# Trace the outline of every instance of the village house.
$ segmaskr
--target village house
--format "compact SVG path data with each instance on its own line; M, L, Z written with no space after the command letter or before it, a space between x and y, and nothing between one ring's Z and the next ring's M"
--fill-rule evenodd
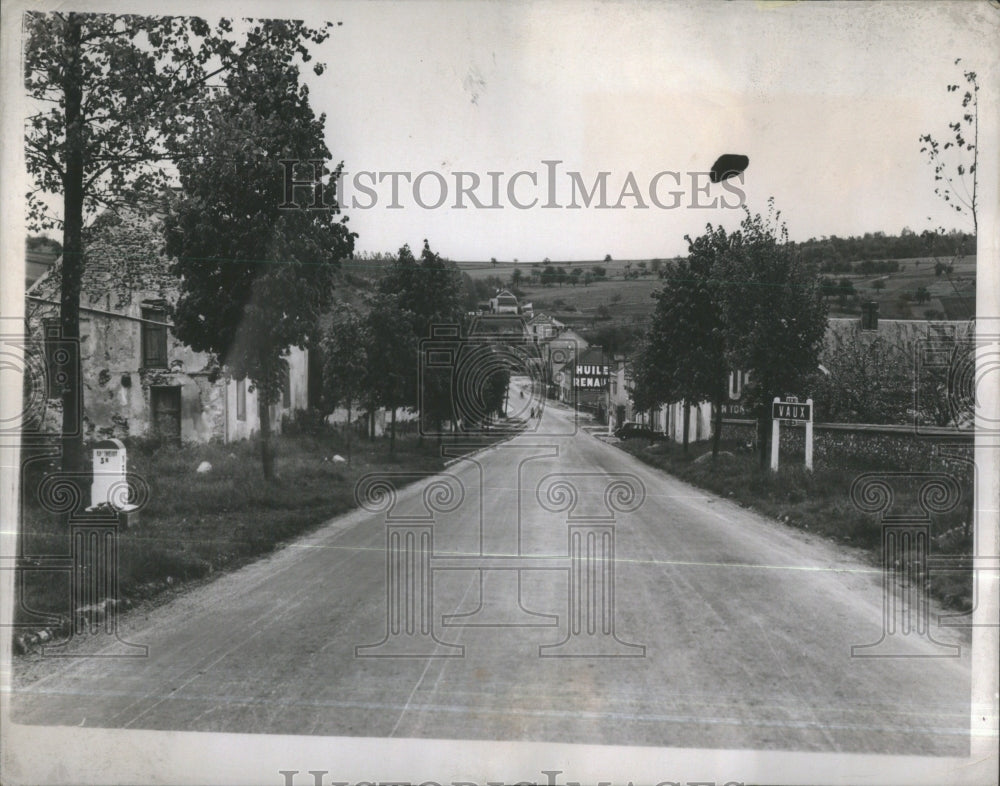
M166 308L178 295L176 282L167 271L168 260L158 254L159 239L151 220L132 215L122 219L100 217L90 233L81 299L80 340L83 392L83 423L85 439L152 435L172 440L203 442L215 439L227 442L247 438L259 430L257 396L248 380L232 380L210 354L194 351L174 337ZM39 338L54 330L58 331L60 266L58 261L26 291L26 311L30 333ZM271 419L275 429L280 431L282 415L308 406L308 352L293 347L287 358L289 368L280 402L272 406ZM60 399L54 376L50 374L45 429L58 432Z
M493 314L519 314L520 311L516 297L506 289L501 289L489 300L489 311Z
M852 342L873 342L877 340L900 349L899 357L907 359L904 374L913 374L915 368L911 364L921 357L921 346L950 348L971 330L970 323L961 321L887 320L868 317L864 318L830 318L820 355L820 373L830 374L827 365L834 366L832 358ZM675 402L644 411L637 411L632 402L633 380L631 362L620 354L615 360L611 381L611 393L613 424L615 428L628 421L644 425L678 443L683 441L684 417L684 402ZM730 372L728 383L728 400L723 405L723 422L748 422L754 418L744 396L749 375L741 371ZM710 440L713 432L712 407L710 401L691 405L689 412L688 439L692 442ZM912 400L913 392L909 389L898 392ZM819 402L818 410L823 411L825 402ZM929 359L933 360L931 353L925 352ZM937 373L947 373L939 368Z
M572 383L572 370L579 356L587 350L589 343L582 336L571 329L564 329L553 338L540 344L548 397L570 404L576 400Z
M637 410L632 401L634 381L631 363L623 355L617 355L611 371L611 406L613 428L617 428L626 422L633 422L649 427L652 431L665 434L668 438L679 443L683 442L684 412L683 402L676 402L645 410ZM707 440L711 435L711 425L712 407L707 401L691 406L689 410L688 438L691 442Z
M578 352L575 362L564 369L564 382L570 393L574 394L578 407L591 412L603 419L606 415L609 400L610 364L602 346L590 346ZM562 400L574 400L571 398Z
M567 328L565 324L546 314L540 312L531 317L527 324L527 328L530 335L536 342L541 342L550 340L558 336L563 329Z

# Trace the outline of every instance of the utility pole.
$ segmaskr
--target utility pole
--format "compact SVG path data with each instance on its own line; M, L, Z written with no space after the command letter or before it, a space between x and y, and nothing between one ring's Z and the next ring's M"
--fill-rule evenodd
M611 387L611 382L610 367L607 363L604 349L602 346L602 363L604 370L607 370L606 380L607 396L607 402L606 415L608 428L607 433L608 437L612 436L612 419L611 414L612 410Z

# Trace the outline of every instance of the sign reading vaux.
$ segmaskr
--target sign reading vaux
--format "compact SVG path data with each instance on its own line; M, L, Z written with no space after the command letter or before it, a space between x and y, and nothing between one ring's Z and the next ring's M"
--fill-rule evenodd
M607 387L609 376L609 366L598 364L579 364L575 366L573 378L574 380L574 387L578 389L602 389Z
M787 421L812 421L812 404L793 401L782 400L773 402L772 407L772 418L776 420Z

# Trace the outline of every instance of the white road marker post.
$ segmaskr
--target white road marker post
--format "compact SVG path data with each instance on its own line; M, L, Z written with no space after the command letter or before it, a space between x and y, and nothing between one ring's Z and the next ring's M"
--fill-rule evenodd
M772 471L778 471L779 464L780 421L772 411L771 457L771 463L770 467ZM773 404L777 404L782 400L778 397L773 398Z
M607 418L607 436L609 437L613 436L612 419L612 404L610 366L606 365L605 364L604 369L606 371L607 403L607 410L606 414Z

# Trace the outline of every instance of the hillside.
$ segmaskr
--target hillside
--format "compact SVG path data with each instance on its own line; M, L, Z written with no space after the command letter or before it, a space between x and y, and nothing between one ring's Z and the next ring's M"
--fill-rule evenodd
M575 267L589 273L595 265L605 268L608 279L584 284L582 272L578 283L542 284L536 279L538 274L546 265L542 263L497 263L464 261L457 263L460 269L474 279L499 278L508 286L515 270L520 271L520 281L517 287L522 301L532 302L534 310L549 313L576 327L598 327L603 323L640 324L645 322L655 305L651 296L661 285L660 278L652 273L653 260L617 260L609 262L595 260L586 262L549 262L555 267L561 267L570 275ZM861 302L872 300L878 302L880 317L896 319L969 319L975 314L976 257L968 256L957 259L949 256L898 259L898 272L865 275L860 273L832 273L826 275L838 282L844 279L850 281L855 295L847 298L829 297L830 316L858 316ZM935 274L936 261L952 266L952 273ZM917 304L915 295L921 287L926 288L930 300ZM642 271L641 264L645 264L645 275L626 279L626 272Z

